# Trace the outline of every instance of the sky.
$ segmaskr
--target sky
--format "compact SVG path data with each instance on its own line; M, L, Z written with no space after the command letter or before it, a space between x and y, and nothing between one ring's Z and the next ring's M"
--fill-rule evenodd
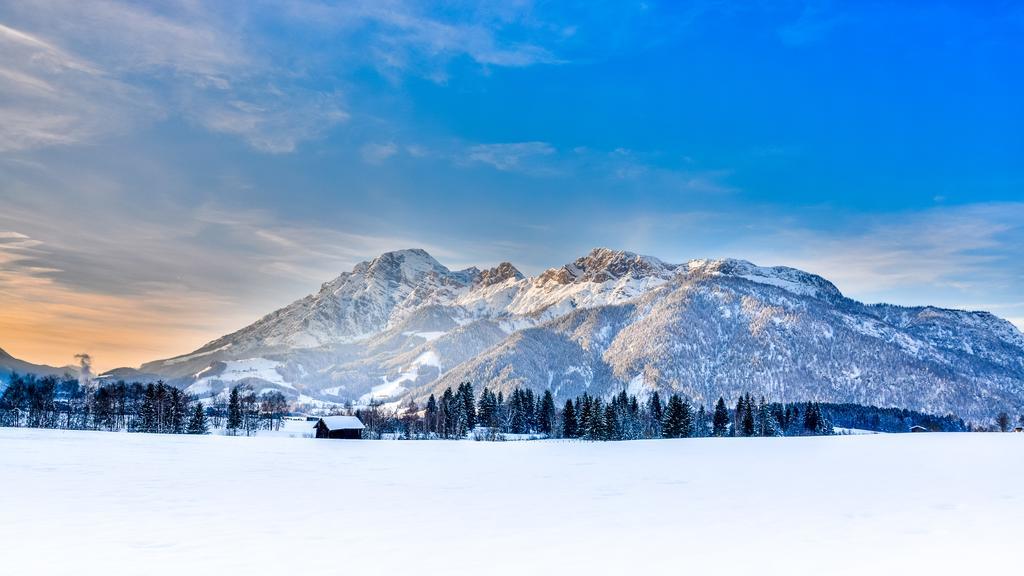
M182 354L318 289L320 284L387 250L421 246L451 269L510 261L529 275L564 264L601 245L670 260L735 256L763 265L787 265L818 273L858 300L987 310L1024 326L1024 73L1024 6L1014 2L837 2L770 0L740 4L720 1L414 2L402 0L250 1L0 0L0 348L24 360L64 366L86 351L101 370Z

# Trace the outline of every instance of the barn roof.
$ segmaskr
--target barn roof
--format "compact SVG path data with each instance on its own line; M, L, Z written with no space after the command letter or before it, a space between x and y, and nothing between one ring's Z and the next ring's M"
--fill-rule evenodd
M319 419L327 426L328 430L344 430L349 429L360 430L364 429L364 426L360 420L354 416L326 416Z

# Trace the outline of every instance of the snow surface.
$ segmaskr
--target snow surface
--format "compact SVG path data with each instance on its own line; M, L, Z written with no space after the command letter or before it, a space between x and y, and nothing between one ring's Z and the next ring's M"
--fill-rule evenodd
M250 358L242 360L231 360L224 362L225 368L219 374L203 376L212 369L206 369L195 376L200 378L186 389L189 394L204 395L211 393L213 383L217 381L229 384L250 378L256 378L289 389L294 389L293 385L285 381L277 369L282 363L264 358Z
M429 331L417 332L413 331L409 332L403 332L403 335L408 336L415 336L420 337L424 339L429 342L437 339L445 335L448 332L442 331Z
M169 359L162 361L163 364L170 365L182 363L187 361L206 356L229 349L232 345L230 342L216 348L202 352L197 352L190 354Z
M383 384L373 386L370 392L359 398L359 405L368 405L373 400L380 400L389 399L404 393L407 389L403 384L414 384L419 374L420 367L429 366L441 369L440 359L435 351L427 350L415 359L406 371L402 372L396 380L389 380L386 375L382 377Z
M43 575L320 574L729 574L844 575L1009 573L1019 565L1020 520L1024 515L1024 434L920 434L767 439L710 439L596 443L557 441L489 443L466 441L342 441L276 437L172 436L0 428L0 537L3 573Z

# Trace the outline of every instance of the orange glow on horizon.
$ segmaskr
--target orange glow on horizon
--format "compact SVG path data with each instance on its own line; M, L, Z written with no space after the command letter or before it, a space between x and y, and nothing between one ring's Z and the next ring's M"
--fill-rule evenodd
M97 373L117 367L138 367L141 363L188 353L215 338L251 321L246 313L224 313L224 303L212 302L201 297L164 294L158 295L120 296L77 292L40 278L23 278L16 290L7 289L0 292L0 348L19 360L58 367L77 364L74 354L89 353L93 358L93 368Z

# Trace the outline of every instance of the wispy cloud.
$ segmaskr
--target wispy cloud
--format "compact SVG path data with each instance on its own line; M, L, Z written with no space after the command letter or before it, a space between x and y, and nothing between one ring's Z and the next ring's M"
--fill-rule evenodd
M73 55L31 34L0 24L0 108L0 153L54 145L71 144L121 130L130 124L130 118L151 106L146 95L105 73L91 61Z
M388 74L412 72L442 82L448 77L444 67L454 58L465 56L481 66L514 67L560 63L560 59L542 45L532 41L504 39L504 33L508 28L530 29L531 2L522 2L473 5L453 3L447 7L448 18L442 18L435 13L429 15L421 3L400 0L358 0L339 4L331 4L315 1L295 2L288 5L287 11L291 17L339 35L357 36L360 40L357 58L370 58L371 65ZM546 32L544 28L531 27L533 32Z
M479 144L468 148L465 158L467 162L486 164L503 171L511 171L525 168L526 161L533 158L553 155L556 151L553 146L545 142L519 142L513 143Z
M0 73L12 81L3 83L14 104L3 111L3 141L8 151L87 142L107 134L122 132L170 115L180 115L211 131L238 136L258 150L271 153L292 152L300 142L313 139L349 117L336 91L310 90L265 52L247 42L243 29L211 4L175 1L160 8L115 1L41 0L30 7L12 7L0 15L17 21L21 27L0 26L0 40L9 48L0 55Z
M792 245L794 264L820 272L848 290L864 294L875 294L889 290L925 286L983 293L996 288L1003 288L1024 270L1014 254L1013 247L1024 240L1024 203L1001 203L938 208L914 213L861 217L853 228L830 231L797 229L780 233L777 237Z
M0 241L5 241L9 240L16 241L22 241L31 240L28 236L17 232L11 231L0 231Z
M386 143L369 143L363 146L360 151L362 159L369 164L380 164L399 153L399 147L393 142Z
M313 91L292 87L286 93L271 87L262 86L255 88L235 89L233 95L226 90L212 90L223 94L205 93L196 97L186 114L203 126L215 132L238 136L259 151L270 153L289 153L295 151L300 143L318 138L337 125L346 122L350 116L345 109L341 95Z
M545 48L530 42L503 40L502 29L517 24L528 5L515 10L467 9L462 19L451 21L427 14L417 3L397 1L350 2L334 5L317 2L270 2L244 6L185 0L154 6L118 0L43 0L0 7L0 96L6 101L0 109L0 152L86 142L168 116L179 115L211 131L239 137L258 150L269 153L292 153L300 143L319 138L354 114L344 100L348 74L369 65L393 77L409 73L444 80L449 61L465 55L481 66L520 67L557 61ZM271 24L288 32L319 37L302 51L262 30Z

